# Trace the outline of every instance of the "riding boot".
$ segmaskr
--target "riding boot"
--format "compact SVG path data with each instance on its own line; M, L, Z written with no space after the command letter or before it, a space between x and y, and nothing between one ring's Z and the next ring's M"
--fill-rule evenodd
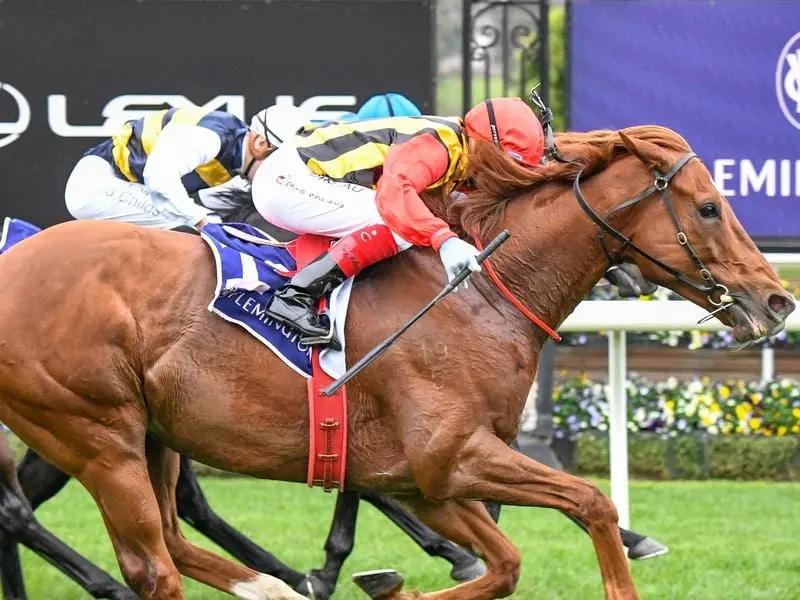
M349 278L372 264L396 254L398 249L390 230L385 225L373 225L361 229L339 240L328 250L295 274L283 287L276 291L266 311L270 317L299 331L303 336L302 341L308 345L327 344L332 340L331 326L325 323L315 311L319 300Z
M297 273L281 288L275 292L267 310L268 315L278 321L292 327L302 333L304 343L321 343L330 339L330 327L324 323L316 311L317 303L321 298L347 279L347 278L329 252L325 252Z

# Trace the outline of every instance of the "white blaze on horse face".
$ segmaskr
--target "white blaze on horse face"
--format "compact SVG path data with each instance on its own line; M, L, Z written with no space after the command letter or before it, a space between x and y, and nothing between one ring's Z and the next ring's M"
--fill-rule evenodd
M230 593L239 598L246 600L308 600L306 597L299 594L291 589L286 583L279 579L265 574L260 574L255 578L248 581L238 582L232 586Z

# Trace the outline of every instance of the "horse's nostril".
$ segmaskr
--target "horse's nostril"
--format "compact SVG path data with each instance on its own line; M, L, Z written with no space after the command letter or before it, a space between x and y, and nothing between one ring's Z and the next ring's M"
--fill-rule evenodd
M771 310L778 315L785 318L787 316L795 309L795 303L790 297L780 294L771 294L768 299L768 305Z

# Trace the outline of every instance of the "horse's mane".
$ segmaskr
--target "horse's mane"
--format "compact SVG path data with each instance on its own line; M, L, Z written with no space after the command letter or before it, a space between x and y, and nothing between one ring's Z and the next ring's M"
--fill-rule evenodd
M513 160L493 145L477 140L470 158L470 175L476 188L458 202L449 203L445 213L446 219L452 227L467 235L478 236L484 240L500 225L509 200L530 193L546 183L571 183L582 168L587 176L597 173L606 167L619 156L627 151L617 130L598 130L589 132L568 132L557 134L556 142L562 156L573 163L552 162L535 168L526 167ZM668 128L652 125L629 127L621 131L631 138L648 141L668 150L688 152L691 148L680 135Z

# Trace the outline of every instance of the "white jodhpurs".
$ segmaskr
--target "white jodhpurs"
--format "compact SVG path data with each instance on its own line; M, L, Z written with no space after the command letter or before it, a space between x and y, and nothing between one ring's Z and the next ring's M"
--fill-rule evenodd
M354 184L333 181L329 178L318 176L309 170L291 144L286 143L276 150L256 171L252 185L253 202L259 213L268 221L280 227L298 234L312 233L339 239L364 227L384 223L377 210L374 190ZM393 233L393 237L400 251L408 249L412 244Z
M127 181L117 177L112 166L108 162L97 156L86 156L79 161L73 170L66 184L65 199L67 210L76 219L91 219L121 221L152 228L171 229L186 225L185 220L171 213L160 210L153 202L147 189L144 185Z

